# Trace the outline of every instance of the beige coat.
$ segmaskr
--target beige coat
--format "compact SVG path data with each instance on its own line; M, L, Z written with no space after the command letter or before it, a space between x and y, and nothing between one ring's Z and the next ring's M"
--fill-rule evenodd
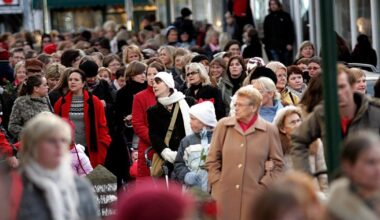
M218 219L225 220L250 220L250 213L252 209L252 203L257 194L272 182L273 178L277 177L281 173L284 164L278 129L271 124L259 117L253 126L252 126L244 133L234 116L221 119L214 132L210 146L210 149L206 163L206 167L209 175L209 183L213 197L217 202L218 207L220 214ZM265 161L272 160L274 163L274 169L269 173L265 173Z

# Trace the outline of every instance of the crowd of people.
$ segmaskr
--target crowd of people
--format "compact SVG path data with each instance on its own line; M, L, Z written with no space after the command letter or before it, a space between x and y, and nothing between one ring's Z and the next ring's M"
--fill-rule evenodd
M6 195L9 199L0 201L0 211L4 206L4 216L10 219L98 219L96 200L89 184L78 176L85 176L99 165L104 166L116 176L120 196L115 219L150 219L164 212L170 213L163 219L202 219L203 214L188 195L177 189L179 184L198 191L214 201L217 212L209 209L212 218L232 219L378 219L380 215L380 137L380 100L367 94L366 76L364 70L346 67L343 63L337 65L337 78L341 134L345 139L342 150L340 178L331 187L329 184L323 146L326 134L323 104L323 73L323 63L311 41L301 43L294 61L292 57L294 38L292 20L277 0L269 0L270 13L265 20L263 41L269 62L263 60L261 43L253 24L237 25L231 31L241 31L240 38L232 38L236 33L220 33L209 25L194 25L190 19L191 11L187 8L181 9L181 16L171 25L165 28L150 17L145 17L143 29L134 35L112 21L108 21L98 30L86 30L73 34L63 34L53 31L48 34L30 33L2 34L0 38L1 121L0 140L1 169L0 196ZM371 61L376 54L368 53L368 38L359 35L359 43L351 55L344 41L338 40L338 61ZM234 12L237 8L232 4L232 13L226 13L229 20L245 21ZM147 186L145 179L164 178L163 187L157 182ZM375 96L380 94L380 81L375 84ZM155 199L163 203L162 209L157 209ZM173 209L169 204L178 204L178 209ZM359 133L363 128L371 131Z

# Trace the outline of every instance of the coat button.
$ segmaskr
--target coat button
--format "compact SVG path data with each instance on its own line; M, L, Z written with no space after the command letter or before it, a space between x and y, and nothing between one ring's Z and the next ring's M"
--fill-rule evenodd
M240 164L239 163L238 168L242 168L242 164Z
M244 147L244 144L241 144L240 147Z
M240 189L240 185L236 185L236 187L235 185L236 189Z

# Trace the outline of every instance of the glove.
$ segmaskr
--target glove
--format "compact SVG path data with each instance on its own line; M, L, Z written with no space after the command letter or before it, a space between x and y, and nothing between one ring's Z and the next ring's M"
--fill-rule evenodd
M172 151L171 149L167 148L166 148L161 152L161 156L167 161L171 163L174 163L175 160L177 155L177 151Z
M184 181L186 185L191 186L198 185L200 183L201 179L199 175L197 173L193 172L188 172L185 176Z

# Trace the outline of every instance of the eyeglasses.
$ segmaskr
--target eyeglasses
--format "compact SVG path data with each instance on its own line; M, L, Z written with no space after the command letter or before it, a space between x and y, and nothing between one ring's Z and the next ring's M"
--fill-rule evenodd
M194 72L190 72L185 75L188 77L192 76L190 75L195 75L200 73L195 71Z
M240 103L235 103L234 105L235 109L237 107L242 107L251 106L254 104L250 103L244 103L246 104Z
M319 67L308 67L309 72L310 70L314 70L314 71L319 69Z

